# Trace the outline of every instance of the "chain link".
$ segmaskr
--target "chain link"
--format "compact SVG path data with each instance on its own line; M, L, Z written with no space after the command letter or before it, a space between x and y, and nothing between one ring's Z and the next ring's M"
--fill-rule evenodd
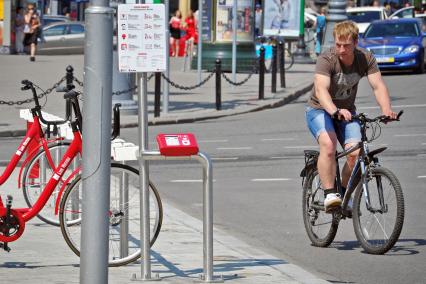
M76 78L74 76L73 81L76 82L79 86L83 87L84 83L83 85L83 82L82 82Z
M236 86L240 86L247 82L252 76L256 71L256 66L254 66L252 71L251 72L246 78L239 82L233 82L229 77L228 78L224 72L222 72L222 76L226 81L232 85Z
M162 77L171 85L176 88L184 90L192 90L202 86L203 85L212 78L212 76L216 73L213 71L202 81L198 84L191 86L182 86L176 83L175 83L168 78L162 73Z
M7 105L11 106L16 105L20 105L30 103L34 101L34 97L30 99L23 100L17 101L6 101L0 100L0 105ZM37 98L40 99L49 94L54 90L64 81L65 81L66 77L64 76L61 80L54 84L53 87L50 88L45 91L44 92L37 95ZM35 88L36 86L39 90L43 90L40 87L34 84Z

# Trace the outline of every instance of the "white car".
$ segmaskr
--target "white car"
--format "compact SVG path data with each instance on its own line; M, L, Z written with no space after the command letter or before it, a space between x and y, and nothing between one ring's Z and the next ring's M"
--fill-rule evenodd
M354 8L349 8L346 10L347 14L349 20L356 22L359 30L359 34L363 34L371 22L375 20L382 20L387 19L387 15L384 7L358 7Z

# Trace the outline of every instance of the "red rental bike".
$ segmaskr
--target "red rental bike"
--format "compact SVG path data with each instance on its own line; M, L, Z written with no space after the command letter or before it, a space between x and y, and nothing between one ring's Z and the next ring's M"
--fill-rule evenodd
M12 208L12 196L8 195L4 204L0 195L0 245L4 250L9 251L8 243L15 241L23 234L25 227L25 223L35 217L41 211L60 181L71 162L77 155L81 155L82 151L82 141L79 127L81 126L81 117L80 110L75 107L76 96L72 97L66 97L66 99L70 99L76 114L75 120L70 122L74 137L72 141L52 176L38 199L31 208ZM30 143L34 139L38 139L42 142L43 148L46 152L48 158L49 157L47 143L44 138L39 119L41 115L41 109L37 95L30 81L24 80L22 90L27 90L32 89L36 107L31 110L34 120L34 122L23 139L4 172L0 177L0 184L2 184L8 179ZM51 156L49 161L52 162Z

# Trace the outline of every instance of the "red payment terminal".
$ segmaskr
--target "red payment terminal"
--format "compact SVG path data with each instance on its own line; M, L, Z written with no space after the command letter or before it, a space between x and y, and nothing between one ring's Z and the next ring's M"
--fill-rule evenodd
M165 156L187 156L194 155L198 154L199 150L196 140L194 135L190 133L185 133L183 134L158 134L156 138L159 148L160 153Z

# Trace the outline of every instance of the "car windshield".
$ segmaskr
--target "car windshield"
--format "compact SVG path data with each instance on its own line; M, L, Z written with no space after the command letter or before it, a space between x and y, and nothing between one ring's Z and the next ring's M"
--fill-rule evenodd
M381 23L379 24L374 24L370 25L366 32L364 36L365 38L380 37L415 37L419 35L419 32L416 23Z
M347 12L348 19L358 23L365 23L370 22L374 20L380 20L381 18L381 12L379 11L360 11L358 12Z

